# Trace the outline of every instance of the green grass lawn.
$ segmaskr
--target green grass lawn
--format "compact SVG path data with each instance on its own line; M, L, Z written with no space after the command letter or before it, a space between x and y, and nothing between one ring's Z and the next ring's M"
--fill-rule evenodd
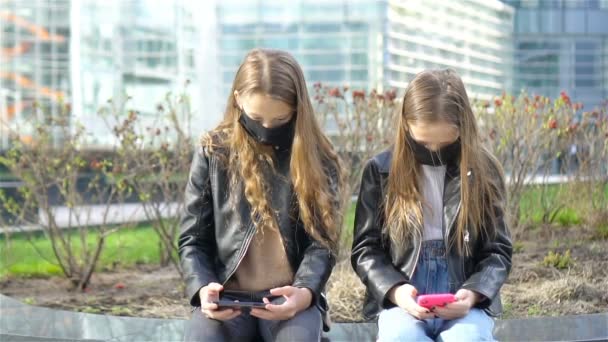
M38 234L30 240L24 234L12 235L8 240L4 237L0 238L0 278L9 275L28 277L38 276L61 275L61 270L55 260L50 241L43 234ZM140 226L119 231L108 236L97 269L111 267L115 265L129 266L139 263L158 263L159 259L158 249L159 245L159 238L150 226ZM81 245L80 240L76 232L71 232L71 238L77 249ZM86 241L90 246L96 239L96 233L91 233Z
M30 240L23 234L14 234L8 240L4 237L0 237L0 278L11 275L23 277L61 275L61 269L54 260L54 256L50 242L45 236L39 233ZM150 226L143 225L135 228L122 230L112 234L106 239L106 243L97 269L102 269L114 266L127 267L140 263L159 263L159 238ZM344 220L345 226L343 233L343 241L344 245L350 246L352 230L354 223L354 203L347 212ZM70 234L76 247L80 246L79 236L74 232ZM90 234L87 242L92 243L96 240L96 234Z
M547 209L558 210L553 222L564 226L569 225L577 225L584 221L585 209L590 209L591 195L600 206L608 204L608 183L603 186L592 187L588 184L576 183L567 183L563 184L529 186L524 193L520 201L520 220L534 224L542 223L544 214Z
M0 278L10 275L17 276L45 276L62 274L59 266L53 262L54 258L50 243L43 235L39 234L30 241L24 234L14 234L8 239L0 236ZM125 267L140 263L159 263L159 238L149 225L143 225L116 232L107 238L98 268ZM541 196L541 191L539 187L529 187L522 199L522 218L534 223L541 222L542 212L539 204ZM577 224L581 222L583 214L573 208L579 203L573 200L559 212L555 221L560 224ZM342 234L342 242L343 248L350 249L354 219L355 204L353 203L347 210L344 220L344 228ZM558 186L549 186L545 190L549 201L554 201L568 193ZM603 190L599 188L598 194L608 200L608 185ZM74 231L72 237L75 245L79 247L79 238ZM95 234L90 234L88 243L92 243L96 238Z
M356 206L354 202L348 208L345 215L344 220L344 227L342 233L342 243L349 246L352 241L352 231L354 226L355 214L355 208Z

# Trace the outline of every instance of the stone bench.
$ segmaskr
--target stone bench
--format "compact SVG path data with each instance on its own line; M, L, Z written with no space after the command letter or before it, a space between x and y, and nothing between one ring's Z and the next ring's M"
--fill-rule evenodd
M49 341L178 341L182 340L185 321L174 319L156 319L112 316L65 311L27 305L6 296L0 295L0 342ZM494 334L499 341L608 341L608 313L586 315L506 320L497 320ZM376 323L334 323L330 332L324 335L324 341L374 341L377 333Z

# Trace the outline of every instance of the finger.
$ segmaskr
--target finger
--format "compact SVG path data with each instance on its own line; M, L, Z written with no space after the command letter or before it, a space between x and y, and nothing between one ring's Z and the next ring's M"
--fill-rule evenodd
M201 308L204 310L212 311L216 311L218 309L218 305L216 303L208 302L204 302L206 303L202 303Z
M465 289L461 289L456 292L455 296L457 300L463 300L469 297L469 291Z
M230 320L235 318L239 316L242 312L239 310L234 310L233 314L229 316L226 320Z
M211 294L219 294L219 292L223 291L223 287L221 284L215 283L211 283L207 285L207 292Z
M437 307L433 312L434 314L441 315L445 315L451 311L450 309L446 308Z
M423 319L421 318L421 314L416 312L412 312L414 313L409 313L411 316L419 320Z
M219 298L219 292L211 291L207 291L202 295L201 296L201 300L205 302L210 302L217 301Z
M251 310L250 315L254 316L255 317L267 320L277 320L279 319L277 315L273 313L266 310L255 308Z
M421 314L421 318L422 320L435 318L435 314L433 313L423 313L425 314Z
M211 318L213 315L213 311L207 310L201 309L203 310L201 310L204 315L208 318Z
M438 309L447 310L453 310L459 308L461 306L460 303L453 302L455 303L450 303L444 306L438 307Z
M427 319L434 318L434 314L432 313L426 313L414 312L409 314L411 314L411 315L419 320L423 320Z
M288 315L291 310L293 309L291 304L286 303L279 305L271 304L267 304L265 307L266 310L272 312L277 313L283 315Z
M214 290L217 291L221 291L223 290L223 286L221 284L214 282L207 284L208 289Z
M253 316L257 317L262 318L261 316L265 316L267 315L266 310L256 308L252 308L250 311L250 315Z
M413 310L417 312L422 314L423 313L430 313L431 311L430 309L423 307L415 303L413 303L411 307L412 309Z
M455 308L437 308L434 313L438 315L440 318L449 319L458 318L463 316L467 313L462 310L462 309L458 308L454 309Z
M418 318L420 318L424 316L427 316L432 315L431 311L425 308L415 306L411 306L407 311L414 316Z
M442 313L444 314L452 312L459 312L463 311L463 310L462 306L458 305L459 306L453 306L437 307L435 310L436 313Z
M405 305L406 310L410 311L414 311L422 313L425 312L430 312L430 309L428 309L419 305L414 298L409 298L409 297L405 299L404 307Z
M285 287L275 288L270 290L270 292L272 295L279 296L291 296L295 292L295 288L292 286L283 286Z
M439 318L446 320L452 320L458 318L462 317L454 313L441 313L443 314L438 313L437 312L436 317Z
M458 301L460 302L456 302L447 304L444 308L447 309L457 311L465 311L469 308L466 302L462 301Z
M440 318L445 320L449 320L448 316L446 316L446 315L435 312L434 314L434 318Z
M224 309L222 310L210 311L209 319L210 318L218 320L227 320L231 318L234 314L236 310L232 309Z
M206 310L210 315L213 318L219 319L220 318L229 316L237 310L230 308L227 309L215 310Z
M206 287L203 287L199 292L199 297L202 303L211 301L210 298L211 297Z
M269 304L270 302L268 298L264 297L263 300L263 301L265 304Z

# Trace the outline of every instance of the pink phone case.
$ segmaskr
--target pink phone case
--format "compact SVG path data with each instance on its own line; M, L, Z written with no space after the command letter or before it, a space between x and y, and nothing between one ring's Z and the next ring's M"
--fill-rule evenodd
M417 297L417 303L421 306L429 309L433 307L442 306L456 301L456 297L452 294L449 293L445 294L437 294L421 295Z

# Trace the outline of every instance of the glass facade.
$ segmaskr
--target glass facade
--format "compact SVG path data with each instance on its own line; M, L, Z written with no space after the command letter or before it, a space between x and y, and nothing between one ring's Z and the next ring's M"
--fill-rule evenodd
M55 115L60 109L59 102L70 101L70 53L69 49L70 25L64 18L69 18L70 8L70 0L43 1L11 0L9 1L0 1L0 44L2 49L0 55L0 150L8 145L9 134L7 129L9 124L37 114L34 108L41 108L46 115ZM31 138L32 131L21 132L25 140Z
M383 22L386 3L382 1L371 0L363 1L335 0L323 1L299 0L290 2L222 1L217 4L218 35L218 55L221 62L221 95L228 97L236 71L247 51L256 47L274 48L286 50L293 54L302 67L310 88L316 82L338 86L347 84L352 87L366 89L382 84L382 70L375 66L382 65L382 44Z
M246 52L255 47L267 47L287 50L293 53L302 66L310 86L318 81L331 85L349 85L354 88L368 89L375 87L405 88L415 73L428 68L453 68L461 74L472 96L478 98L488 98L511 88L513 10L498 0L484 1L427 1L417 0L399 1L361 0L357 1L337 0L324 1L312 0L300 0L289 3L249 1L222 1L217 4L219 58L221 66L222 94L228 94L237 68Z
M466 0L456 1L422 0L296 0L291 2L246 0L206 1L195 5L185 0L158 1L148 0L110 1L88 0L0 0L0 40L2 47L0 58L0 114L5 122L33 115L33 104L38 103L50 114L56 113L62 100L71 103L73 114L96 129L104 126L96 114L98 108L111 98L118 101L126 94L131 96L130 107L145 115L153 112L168 90L180 90L187 79L191 82L188 88L199 127L193 129L213 127L221 114L236 71L246 52L256 46L289 50L301 64L310 88L316 81L335 86L349 85L353 88L391 87L403 89L417 72L430 68L453 68L461 75L472 98L487 99L502 92L525 89L529 92L554 97L564 90L588 108L600 104L608 95L608 0ZM95 144L107 144L106 133L93 134ZM6 146L7 134L0 133L0 147Z
M4 121L14 121L32 114L32 103L42 103L45 113L55 114L60 100L71 104L72 116L84 124L91 133L89 144L107 146L113 140L97 110L111 99L117 103L123 102L125 95L132 97L127 108L139 111L143 117L155 113L157 104L163 101L168 91L182 91L187 79L190 83L188 89L194 108L198 108L202 91L199 81L197 63L197 51L200 45L198 32L190 9L183 0L164 1L144 0L116 1L77 0L9 0L0 2L0 27L2 48L0 76L0 113ZM8 147L8 134L0 131L0 149Z
M512 52L513 12L512 8L498 1L466 1L414 0L408 1L390 0L388 11L387 53L388 59L385 65L387 84L393 87L402 88L419 72L425 69L448 68L456 70L463 79L471 98L488 99L512 87Z
M533 1L529 0L511 1L504 1L516 9L515 34L515 84L518 89L525 89L529 92L552 97L557 97L562 90L568 92L574 101L584 102L586 108L590 109L608 99L608 1L602 0L539 0Z
M196 54L199 44L196 27L191 12L178 1L167 1L159 2L151 0L123 1L112 1L84 0L73 2L73 25L79 28L73 38L78 45L78 54L73 59L74 70L82 70L73 76L75 83L74 92L79 95L75 100L79 101L80 112L75 114L80 116L81 121L90 123L90 128L96 130L92 144L106 145L110 143L110 136L101 117L97 113L97 109L109 99L123 101L125 95L130 97L128 108L138 111L143 119L156 113L157 104L162 102L168 91L182 91L187 80L191 83L188 87L194 107L198 107L200 87L196 67Z

